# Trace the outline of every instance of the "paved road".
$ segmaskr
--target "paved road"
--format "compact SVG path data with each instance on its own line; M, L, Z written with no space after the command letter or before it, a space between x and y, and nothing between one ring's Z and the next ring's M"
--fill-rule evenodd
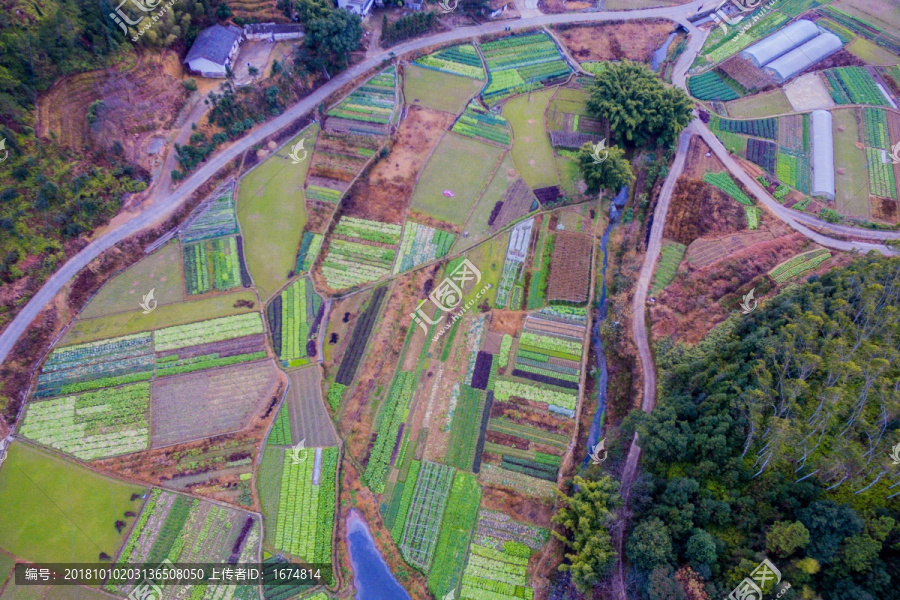
M704 0L696 0L688 4L673 7L627 11L547 15L514 21L502 21L452 30L404 43L366 59L338 75L287 110L277 118L267 123L211 158L181 184L175 191L160 199L155 195L148 201L146 209L97 238L62 266L38 291L0 335L0 364L4 361L17 341L37 315L78 272L103 252L124 239L163 220L218 171L242 153L311 111L341 87L393 57L434 45L463 40L486 34L502 33L506 28L517 30L553 24L653 18L665 18L683 22L686 17L694 13ZM166 186L158 185L156 194L167 194Z

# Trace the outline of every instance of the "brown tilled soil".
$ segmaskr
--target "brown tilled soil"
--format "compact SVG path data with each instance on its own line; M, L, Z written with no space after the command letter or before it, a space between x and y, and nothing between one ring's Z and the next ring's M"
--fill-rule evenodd
M725 170L723 165L715 155L711 153L710 148L703 139L698 136L694 136L691 140L683 174L682 177L688 179L701 179L706 172L716 173ZM708 152L710 155L706 156Z
M515 336L517 332L521 329L526 313L519 311L493 310L489 327L490 331L509 334Z
M746 227L746 218L744 208L717 188L700 180L689 180L682 176L677 182L666 221L664 236L685 245L689 245L698 238L713 235L740 231Z
M487 486L484 489L482 504L482 509L501 511L520 521L530 522L542 527L549 528L551 524L551 519L555 511L551 504L504 490Z
M454 115L417 106L410 108L407 117L401 124L391 146L390 152L386 158L376 161L368 171L352 187L342 205L344 215L392 223L402 223L419 173L442 135L453 121Z
M580 303L587 302L590 278L592 237L588 234L565 230L557 232L550 269L550 276L547 291L547 298L551 301L557 300Z
M307 221L306 230L315 233L325 233L329 221L335 210L336 206L332 204L315 201L306 201Z
M676 278L657 298L657 302L650 307L653 339L672 336L674 340L693 344L701 340L709 330L726 318L740 299L740 292L746 293L750 287L762 287L768 280L766 273L781 262L800 252L809 245L805 237L798 233L794 233L748 247L713 265L702 269L692 269L683 277Z
M871 196L872 214L873 218L893 223L897 222L898 218L898 203L896 200Z
M140 162L143 142L153 134L171 127L178 112L185 102L187 93L182 84L182 70L177 54L171 51L141 53L133 67L128 68L123 65L62 78L37 100L37 134L47 139L52 131L60 145L79 149L85 144L98 148L107 149L117 140L123 147L127 158L133 162ZM97 120L92 124L87 123L88 106L101 99L103 104L97 112Z
M560 38L575 58L581 61L601 61L626 59L636 61L648 61L654 51L664 43L673 29L672 22L660 20L643 20L623 23L613 23L598 25L572 27L558 32ZM570 11L574 3L570 2L566 4Z

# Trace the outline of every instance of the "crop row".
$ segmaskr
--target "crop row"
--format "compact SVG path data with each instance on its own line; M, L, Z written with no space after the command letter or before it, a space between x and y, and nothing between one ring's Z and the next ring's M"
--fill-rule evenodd
M714 71L709 71L705 73L691 77L688 81L688 85L691 95L701 100L716 100L727 101L737 99L740 95L733 89Z
M511 140L508 122L504 117L486 110L477 102L473 101L466 108L464 112L455 123L452 129L455 133L482 140L508 146Z
M780 264L770 271L769 275L779 283L783 282L798 274L816 267L831 256L831 252L826 249L819 249L801 254L800 254Z
M275 547L305 559L309 562L326 563L331 561L331 541L333 526L335 497L334 493L337 448L315 448L314 453L307 450L305 459L298 462L286 459L283 463L275 531ZM313 481L317 464L320 481Z
M891 148L887 120L887 113L883 110L879 109L865 108L864 115L866 138L866 145L870 147L887 150Z
M232 191L230 189L226 194L210 202L197 217L190 222L188 228L181 233L181 238L184 243L194 242L211 238L232 235L238 233L238 228Z
M400 225L384 223L377 221L348 217L342 217L334 230L334 233L363 240L394 245L399 242L402 228Z
M832 89L835 101L841 104L867 104L879 106L888 106L887 101L871 74L863 67L838 67L824 71Z
M42 398L113 386L148 379L152 376L154 358L152 353L129 355L107 355L104 362L69 363L69 368L39 374L34 394L34 398ZM146 352L145 348L140 352Z
M395 104L395 84L396 74L395 69L391 67L380 74L376 75L354 91L337 106L328 112L328 115L346 119L386 124L392 120Z
M454 469L448 466L423 460L418 476L409 510L404 517L405 525L399 546L406 561L426 572L430 569L454 475Z
M767 173L774 173L776 169L776 158L778 153L777 144L771 141L754 138L750 138L747 143L746 154L747 159L762 167Z
M336 383L344 385L350 385L362 356L378 315L381 303L386 293L386 289L383 285L374 291L368 305L359 316L335 378Z
M310 200L314 200L336 204L338 203L342 195L340 190L321 186L309 185L306 189L306 198Z
M385 401L377 416L375 424L377 436L371 452L363 478L364 483L375 493L383 493L386 475L390 466L392 452L397 440L401 425L408 419L410 404L417 380L415 372L400 371L395 377Z
M727 131L752 136L776 140L778 136L777 118L771 118L747 120L717 119L717 128L722 131Z
M157 377L169 376L235 364L264 359L267 355L263 349L259 351L225 356L221 356L217 353L166 363L165 366L158 365L155 373Z
M489 69L489 82L483 93L485 100L495 101L523 90L527 84L538 84L544 81L568 75L571 71L567 63L563 60L555 43L547 34L542 32L520 36L512 36L480 45Z
M466 553L472 532L476 526L482 494L482 489L475 475L466 471L459 471L454 477L434 556L433 566L428 575L428 587L436 598L444 598L452 590L456 588L465 563Z
M741 190L727 172L721 172L719 173L706 173L703 178L704 181L718 188L723 191L736 201L747 206L752 206L752 202L748 196Z
M155 348L157 352L182 348L193 345L208 343L250 335L263 333L263 326L259 313L253 312L218 318L156 330L154 336Z
M526 331L521 334L520 341L520 345L535 349L546 350L552 352L562 353L570 355L576 360L580 360L583 348L581 342L570 340L566 340L545 335L541 335Z
M38 402L29 403L20 433L25 437L73 455L84 460L106 457L146 449L149 442L149 413L150 383L138 383L132 385Z
M231 236L223 238L215 238L199 243L185 245L182 252L184 265L186 287L188 294L199 294L207 292L213 289L221 291L231 289L241 284L240 256L236 237Z
M475 48L470 44L464 44L442 50L415 60L415 64L440 71L476 79L485 79L485 74L481 60Z
M577 397L569 392L553 390L519 382L499 378L495 385L494 393L497 401L508 401L511 397L516 397L531 401L559 407L570 411L575 409Z
M280 294L281 304L281 343L279 349L279 356L285 363L290 364L299 359L307 358L307 342L310 334L308 319L308 306L307 289L305 280L297 280Z
M867 147L866 152L869 180L870 194L877 196L887 198L897 199L897 193L895 177L893 167L890 161L883 158L887 151Z
M747 228L750 230L757 230L760 224L761 212L759 208L755 206L745 206L745 215L747 223Z
M309 232L304 232L298 252L295 268L295 273L307 272L311 269L321 249L325 237L321 234L316 234Z
M446 256L456 238L455 234L410 221L407 221L401 240L393 270L393 274L398 274L419 265Z
M476 600L533 600L533 589L528 586L527 566L528 558L524 558L486 546L473 543L470 547L470 555L463 575L462 598Z

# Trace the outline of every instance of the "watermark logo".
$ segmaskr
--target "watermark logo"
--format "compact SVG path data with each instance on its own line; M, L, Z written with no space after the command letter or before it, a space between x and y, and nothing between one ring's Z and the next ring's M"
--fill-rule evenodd
M713 20L723 31L723 33L727 33L728 25L736 25L744 20L745 14L755 9L761 4L762 0L722 0L716 7L711 15ZM729 4L735 6L738 10L737 14L730 14L725 10Z
M155 298L154 299L155 288L151 288L151 289L147 294L142 297L142 300L139 304L143 310L143 314L149 314L154 311L157 307L157 302Z
M749 314L758 307L758 302L754 296L755 292L755 288L752 288L747 294L743 296L743 300L740 306L744 315Z
M444 314L437 315L441 312L446 313L459 307L463 298L463 289L469 281L473 281L475 286L482 281L482 275L479 269L467 259L465 259L429 294L429 298L438 310L434 315L438 318L433 319L427 315L423 307L425 300L419 302L414 312L409 314L413 320L417 324L428 334L429 325L435 325L444 319ZM463 306L461 311L432 339L436 341L462 314L473 306L493 285L488 284L472 299Z
M442 600L455 600L456 596L456 591L457 590L453 589L444 596Z
M163 594L160 585L154 582L154 579L144 579L141 583L137 584L128 595L127 600L161 600ZM161 576L163 571L169 568L174 568L175 564L165 558L156 569L147 570L152 573L157 573ZM164 578L157 576L157 578Z
M892 164L900 164L900 142L898 142L892 146L891 156L891 160Z
M763 596L762 589L776 586L781 582L782 576L780 570L772 563L768 559L764 559L752 572L750 577L746 578L727 596L725 600L762 600ZM790 583L786 583L784 587L779 591L775 598L780 598L791 587Z
M301 163L307 158L308 152L304 147L305 140L307 139L303 138L293 146L291 152L289 156L291 159L293 166ZM299 154L302 150L302 155Z
M136 26L149 17L151 22L146 24L141 27L136 35L132 36L131 41L135 42L161 18L174 4L176 0L171 0L166 4L154 15L149 15L160 6L162 0L124 0L115 8L115 12L109 13L109 17L119 26L126 35L128 35L128 26ZM141 15L136 19L132 20L122 7L129 2L138 10L148 14Z
M892 460L892 464L896 465L900 464L900 443L893 447L892 452L889 454Z
M291 460L294 465L299 465L306 461L308 457L308 449L305 448L305 438L292 448L290 454Z
M0 138L0 151L3 151L3 155L0 159L0 163L4 162L8 157L9 152L6 148L5 146L6 142L6 138L2 138L1 140Z
M606 460L608 453L606 449L606 438L603 438L599 443L592 447L590 454L591 462L595 465L599 465ZM604 453L603 454L601 459L600 452Z
M448 13L454 11L458 6L458 0L440 0L439 4L443 13Z
M590 154L592 158L594 163L597 164L604 162L609 157L609 152L606 146L606 137L596 144L592 144L592 150Z

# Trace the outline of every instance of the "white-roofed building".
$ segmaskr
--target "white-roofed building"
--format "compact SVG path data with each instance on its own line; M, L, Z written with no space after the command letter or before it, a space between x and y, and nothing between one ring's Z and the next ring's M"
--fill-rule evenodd
M811 158L810 162L811 174L811 183L810 192L812 196L820 196L831 200L835 199L834 145L831 113L825 110L816 110L811 113Z
M812 21L801 19L783 28L744 50L740 53L741 57L751 61L756 67L762 67L773 60L817 36L821 32Z
M773 75L778 83L783 83L806 69L840 50L843 45L840 39L834 33L826 32L813 38L787 53L772 61L765 66L765 70Z

